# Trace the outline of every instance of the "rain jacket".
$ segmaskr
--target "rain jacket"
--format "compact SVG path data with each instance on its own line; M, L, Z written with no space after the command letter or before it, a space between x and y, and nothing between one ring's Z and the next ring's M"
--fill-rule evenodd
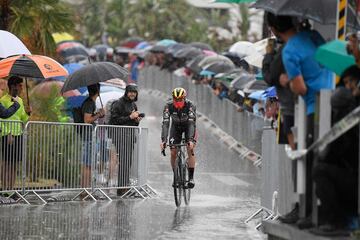
M130 115L133 111L137 111L137 106L134 101L133 101L128 98L126 92L123 97L122 97L118 100L112 103L110 110L110 117L109 124L114 125L136 126L140 123L134 120L136 119L132 119L131 120Z
M194 140L195 136L196 122L196 107L190 100L186 100L185 102L185 106L181 109L176 109L173 104L172 100L169 100L166 104L163 111L162 131L161 136L162 142L166 142L168 137L169 130L170 124L170 119L172 120L172 124L176 127L187 127L189 131L190 140Z
M21 123L12 124L10 123L2 123L0 129L1 127L1 136L5 136L10 134L14 136L18 136L22 134L22 127ZM18 110L11 116L6 120L20 121L24 123L28 120L29 117L25 111L23 101L19 96L18 101L18 102L20 106ZM7 94L0 98L0 104L1 104L6 108L7 108L11 107L14 103L12 100L11 95Z

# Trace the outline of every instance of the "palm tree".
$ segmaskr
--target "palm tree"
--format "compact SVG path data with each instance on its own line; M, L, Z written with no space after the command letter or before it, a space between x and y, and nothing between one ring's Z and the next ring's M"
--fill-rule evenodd
M0 29L6 29L8 28L9 20L9 11L10 13L9 4L9 0L1 0L0 3L1 12L0 23Z
M71 11L69 11L70 7L65 3L59 0L2 0L0 4L2 15L1 21L3 29L9 30L21 38L33 53L37 53L45 55L54 55L56 45L52 36L52 33L59 32L72 32L74 28Z
M84 40L85 44L90 46L96 43L100 43L101 38L105 31L105 18L107 14L107 2L102 0L86 0L80 5L75 9L77 17L77 22L81 29L80 31ZM119 3L123 1L119 1Z

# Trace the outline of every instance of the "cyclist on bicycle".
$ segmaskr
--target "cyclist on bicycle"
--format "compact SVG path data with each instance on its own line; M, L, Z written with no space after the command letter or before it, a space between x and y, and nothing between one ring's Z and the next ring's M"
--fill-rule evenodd
M185 140L187 144L188 162L189 178L188 187L192 189L195 185L193 178L194 174L195 162L194 148L196 143L196 107L191 101L186 99L186 92L184 88L179 87L172 90L172 99L167 102L164 108L163 113L162 129L161 138L162 142L160 147L163 152L166 147L166 144L168 136L169 128L170 128L169 144L177 144L181 143L182 138L182 134L185 133ZM171 148L171 165L174 172L177 152L176 148ZM170 118L172 122L170 127Z

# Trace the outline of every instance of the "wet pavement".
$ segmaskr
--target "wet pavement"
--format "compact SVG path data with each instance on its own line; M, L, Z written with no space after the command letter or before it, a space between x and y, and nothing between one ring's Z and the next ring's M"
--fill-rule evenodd
M200 121L198 122L199 140L196 152L198 158L195 175L196 186L192 192L190 206L177 208L174 202L171 184L172 178L169 162L169 156L165 157L161 156L159 148L160 140L160 118L164 102L143 92L138 103L141 112L146 112L146 117L140 126L149 127L149 135L148 158L150 162L149 177L149 183L159 194L158 198L144 200L132 199L116 200L112 202L103 201L93 202L72 202L54 203L38 206L17 205L5 206L0 206L0 239L265 239L264 235L255 230L253 226L244 224L244 220L259 207L260 179L260 171L249 162L239 159L235 152L229 151L225 145L219 143L208 127Z

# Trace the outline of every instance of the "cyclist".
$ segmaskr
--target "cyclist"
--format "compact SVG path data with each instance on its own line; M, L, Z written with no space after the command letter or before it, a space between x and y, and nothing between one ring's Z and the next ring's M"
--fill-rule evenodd
M167 102L164 108L163 113L162 129L161 138L162 142L160 146L162 151L166 148L166 144L168 136L169 130L170 128L169 144L177 144L181 143L182 138L182 134L185 133L185 139L187 143L188 162L189 178L188 187L192 189L195 185L193 178L194 174L195 162L194 148L196 143L196 107L191 101L186 99L186 92L184 88L179 87L172 90L172 99ZM176 148L171 148L171 165L174 172L177 151ZM170 125L170 119L172 119L171 126Z

